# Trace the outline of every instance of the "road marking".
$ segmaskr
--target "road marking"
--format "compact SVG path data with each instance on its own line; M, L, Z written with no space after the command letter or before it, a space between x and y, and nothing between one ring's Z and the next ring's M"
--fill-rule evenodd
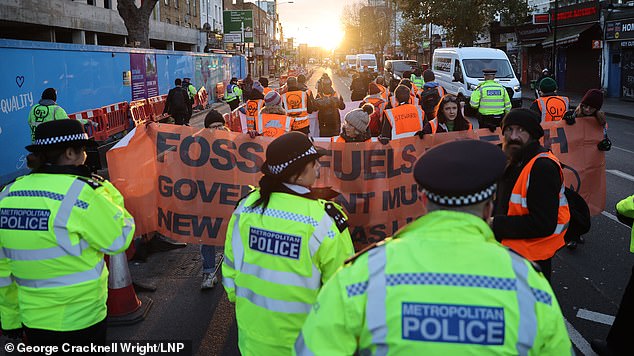
M577 312L576 316L579 318L611 326L615 320L614 316L609 315L580 308Z
M628 174L618 170L607 170L605 171L609 173L631 181L634 182L634 176Z
M618 220L618 218L614 215L608 212L604 211L603 210L601 214L607 217L612 220L613 220L622 225L628 228L630 228L628 225L624 224Z
M633 154L634 154L634 151L633 151L626 149L618 147L613 145L612 148Z
M589 343L585 340L581 334L569 323L567 319L564 319L566 327L568 331L569 336L572 342L579 350L583 355L596 355L592 350Z
M623 131L624 134L625 132L625 134L634 136L634 132L627 131Z

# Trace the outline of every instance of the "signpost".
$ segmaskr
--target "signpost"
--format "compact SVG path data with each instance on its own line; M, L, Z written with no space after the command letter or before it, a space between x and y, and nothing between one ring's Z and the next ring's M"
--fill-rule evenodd
M254 43L253 32L253 14L252 10L227 10L223 12L223 17L224 41L227 43Z

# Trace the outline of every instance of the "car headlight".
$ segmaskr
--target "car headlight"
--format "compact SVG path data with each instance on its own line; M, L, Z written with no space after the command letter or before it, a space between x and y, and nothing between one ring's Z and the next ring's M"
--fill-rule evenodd
M513 88L515 92L519 92L521 91L521 87L518 85L519 86L514 86L514 88Z

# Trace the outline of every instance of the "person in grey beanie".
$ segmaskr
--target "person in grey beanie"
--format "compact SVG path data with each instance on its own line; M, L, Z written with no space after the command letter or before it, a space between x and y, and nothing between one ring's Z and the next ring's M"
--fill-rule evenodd
M361 108L352 110L346 114L340 136L332 140L335 142L368 142L371 138L371 134L368 128L370 120L370 116L373 112L374 108L372 104L366 104Z

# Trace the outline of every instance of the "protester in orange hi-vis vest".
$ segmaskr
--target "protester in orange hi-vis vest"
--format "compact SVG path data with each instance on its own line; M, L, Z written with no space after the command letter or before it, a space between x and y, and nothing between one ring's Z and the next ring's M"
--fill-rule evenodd
M370 119L369 129L373 137L379 136L381 129L382 123L382 119L385 109L387 105L387 100L384 99L381 92L380 86L372 81L369 85L368 95L364 98L359 107L362 107L366 104L371 104L374 108L374 112L371 114Z
M541 122L556 121L562 120L565 114L569 109L569 98L564 96L557 95L557 84L554 79L547 77L540 81L539 86L539 91L540 97L534 100L530 108L540 114L541 118Z
M364 104L362 108L353 109L346 114L340 135L331 138L331 142L370 142L372 139L368 125L370 121L370 115L374 112L374 107L370 104Z
M247 122L247 128L250 130L254 129L255 125L255 120L259 112L264 104L264 95L263 93L264 89L259 81L255 81L252 86L251 97L246 103L245 109L245 113Z
M381 97L387 102L388 100L389 92L387 87L385 81L384 77L380 76L376 78L375 83L379 89Z
M539 139L545 134L540 124L540 119L535 111L528 109L512 109L502 121L503 149L509 161L505 172L498 185L494 216L488 220L497 239L524 257L537 263L546 277L550 280L552 258L557 251L565 245L564 238L570 219L570 212L564 192L564 184L562 168L557 158L548 150L540 145Z
M263 88L263 95L265 95L274 90L269 87L269 83L268 78L264 77L261 77L260 76L259 81Z
M382 130L380 138L381 142L386 143L386 140L413 136L417 132L423 130L423 112L420 106L408 103L410 96L410 89L400 84L396 89L394 96L399 105L385 111Z
M288 115L281 105L282 99L278 92L270 91L264 98L264 106L258 114L255 124L257 135L269 137L278 137L290 131L294 120L294 118Z
M299 131L309 135L309 123L308 114L314 111L314 107L312 93L300 90L296 77L289 77L287 80L287 84L288 90L282 96L282 104L288 115L293 117L295 120L292 127L293 131Z
M431 134L447 132L470 130L472 129L472 125L463 115L459 106L460 104L456 96L450 94L446 94L437 105L437 116L426 124L421 132L416 134L422 139L424 134Z

